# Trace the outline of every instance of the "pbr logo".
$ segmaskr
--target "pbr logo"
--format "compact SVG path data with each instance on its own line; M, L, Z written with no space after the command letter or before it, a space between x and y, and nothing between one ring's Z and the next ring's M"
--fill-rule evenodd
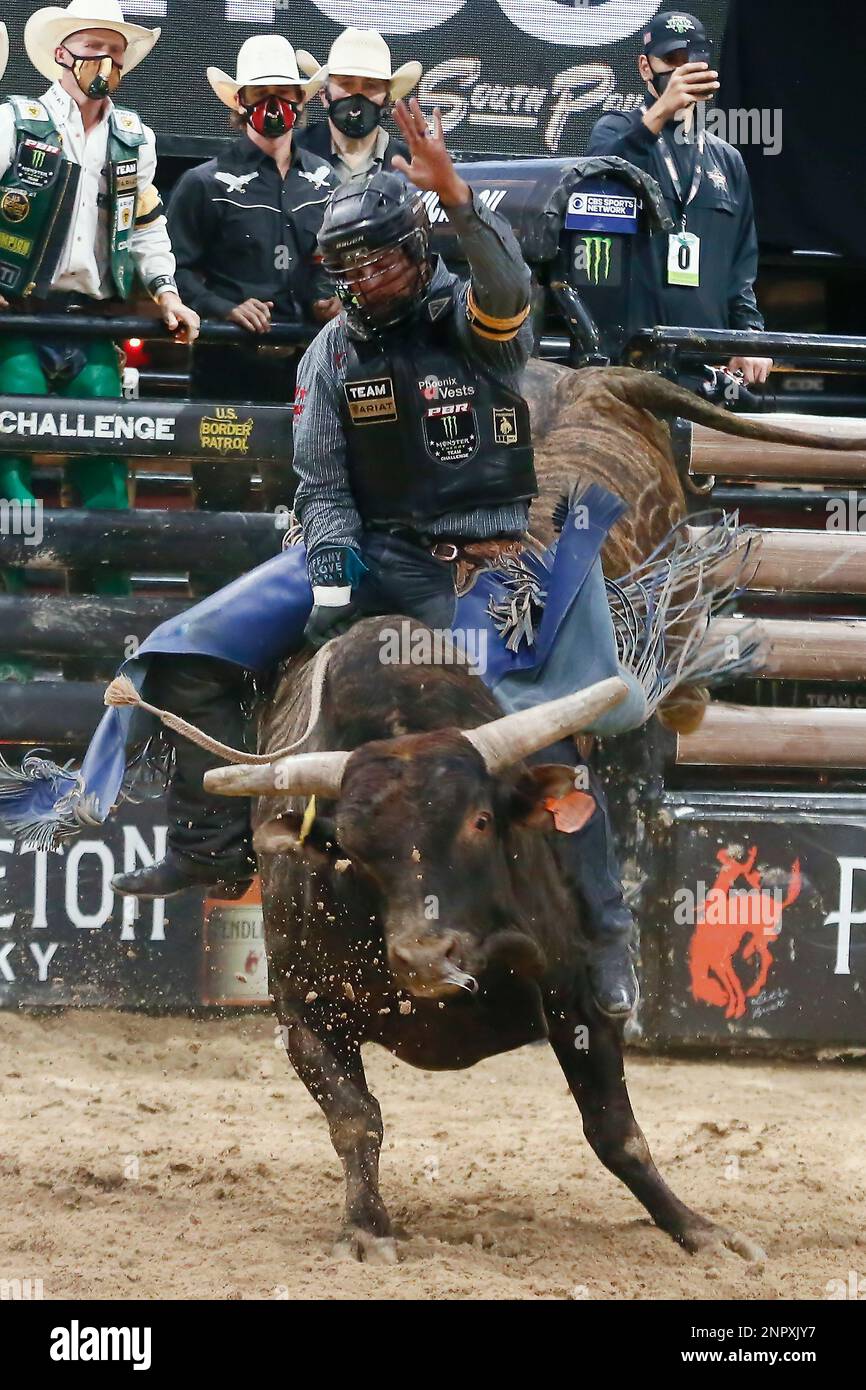
M494 436L495 442L499 444L511 445L517 442L518 436L516 408L493 408Z
M431 406L424 414L424 437L428 452L439 464L458 465L473 457L478 448L478 432L475 412L469 402L459 402L452 405Z
M724 1010L725 1019L740 1019L747 1013L747 1000L756 998L765 987L774 958L771 949L781 932L783 912L800 896L802 882L799 858L792 862L787 892L763 888L761 873L756 870L757 847L753 846L744 862L739 861L723 849L718 850L717 858L721 866L715 881L703 899L689 946L688 957L692 995L695 1000ZM754 977L749 985L744 983L736 969L735 960L750 963ZM741 879L746 888L734 887Z
M344 384L344 391L353 423L358 424L393 421L397 419L397 412L392 378L388 377Z

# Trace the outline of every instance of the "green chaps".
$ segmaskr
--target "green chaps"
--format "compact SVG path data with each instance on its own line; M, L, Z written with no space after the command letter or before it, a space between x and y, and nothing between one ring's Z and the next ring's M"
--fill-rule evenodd
M46 396L89 399L99 397L119 398L122 394L120 365L114 343L107 339L79 340L80 349L86 356L85 366L73 377L59 384L46 376L37 354L36 344L32 339L2 336L0 340L0 395ZM66 476L84 509L128 509L127 464L122 457L70 457L66 464ZM26 456L0 454L0 500L32 502L31 480L32 460ZM129 593L128 577L123 573L100 566L92 570L73 572L71 586L81 592L120 596ZM3 575L7 591L20 594L25 588L23 572L6 570Z

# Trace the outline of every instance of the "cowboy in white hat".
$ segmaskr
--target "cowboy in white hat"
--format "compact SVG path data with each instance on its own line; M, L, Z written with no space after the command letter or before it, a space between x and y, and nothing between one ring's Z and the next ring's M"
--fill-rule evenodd
M307 126L296 142L331 162L341 182L363 177L389 167L395 154L405 158L408 149L384 128L384 122L394 103L416 87L422 74L422 65L412 60L393 70L389 46L376 30L349 27L334 41L325 64L319 67L313 57L302 50L298 52L299 67L311 75L308 94L318 91L328 114L327 122L317 121Z
M13 311L54 315L67 312L105 313L134 294L136 275L157 304L166 327L182 341L191 341L198 331L199 317L181 302L174 278L175 264L159 194L154 184L156 163L155 136L133 111L115 106L111 98L123 76L143 60L160 34L125 21L118 0L72 0L66 9L50 6L34 12L25 26L25 47L32 64L52 85L40 99L12 96L0 108L0 226L6 234L0 241L0 292ZM0 395L61 393L71 397L121 397L121 373L118 351L109 338L0 339ZM70 458L65 472L85 508L128 507L125 460L101 456ZM0 497L30 499L30 458L0 455ZM100 568L93 579L96 592L126 593L126 577Z
M5 24L0 21L0 80L4 77L9 55L9 49L8 32Z
M295 147L293 138L310 82L301 76L293 47L283 35L259 34L247 39L238 53L235 77L213 66L207 69L208 83L231 114L238 136L219 156L185 172L173 191L167 219L177 260L177 281L186 300L204 317L229 321L246 330L244 343L198 345L193 358L192 395L205 400L235 399L284 403L292 398L297 353L291 347L270 348L268 336L272 323L322 321L341 307L316 260L316 238L329 194L337 184L329 163ZM198 504L207 508L248 510L252 505L251 478L234 460L192 466ZM292 469L285 463L267 473L263 480L267 506L291 502L293 491ZM219 575L209 574L210 588L219 583Z

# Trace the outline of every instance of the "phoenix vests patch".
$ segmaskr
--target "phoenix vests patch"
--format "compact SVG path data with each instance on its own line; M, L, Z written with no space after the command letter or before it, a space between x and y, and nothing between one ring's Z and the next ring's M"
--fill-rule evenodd
M425 442L428 452L437 462L445 464L459 464L469 459L477 452L479 440L475 410L469 401L429 407L424 413L423 424Z
M345 383L343 388L347 401L352 422L359 425L367 423L394 421L398 419L392 377L384 377L355 382Z

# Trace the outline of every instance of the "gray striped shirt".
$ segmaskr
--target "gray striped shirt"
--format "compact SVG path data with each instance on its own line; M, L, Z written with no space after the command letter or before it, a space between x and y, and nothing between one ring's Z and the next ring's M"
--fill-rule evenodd
M299 483L294 501L308 553L324 545L360 548L363 525L353 498L346 463L346 441L340 413L340 392L345 377L350 341L343 312L324 326L301 358L298 369L294 437L294 464ZM530 273L508 222L479 202L474 192L471 204L447 211L470 267L473 296L480 310L496 318L509 318L519 313L529 301ZM503 343L483 338L473 331L464 311L469 282L462 284L456 316L457 330L466 353L512 389L519 390L524 367L533 347L533 331L528 319L515 337ZM500 534L520 535L529 523L527 503L446 513L424 526L430 533L483 539ZM441 294L458 280L439 260L434 271L429 291Z

